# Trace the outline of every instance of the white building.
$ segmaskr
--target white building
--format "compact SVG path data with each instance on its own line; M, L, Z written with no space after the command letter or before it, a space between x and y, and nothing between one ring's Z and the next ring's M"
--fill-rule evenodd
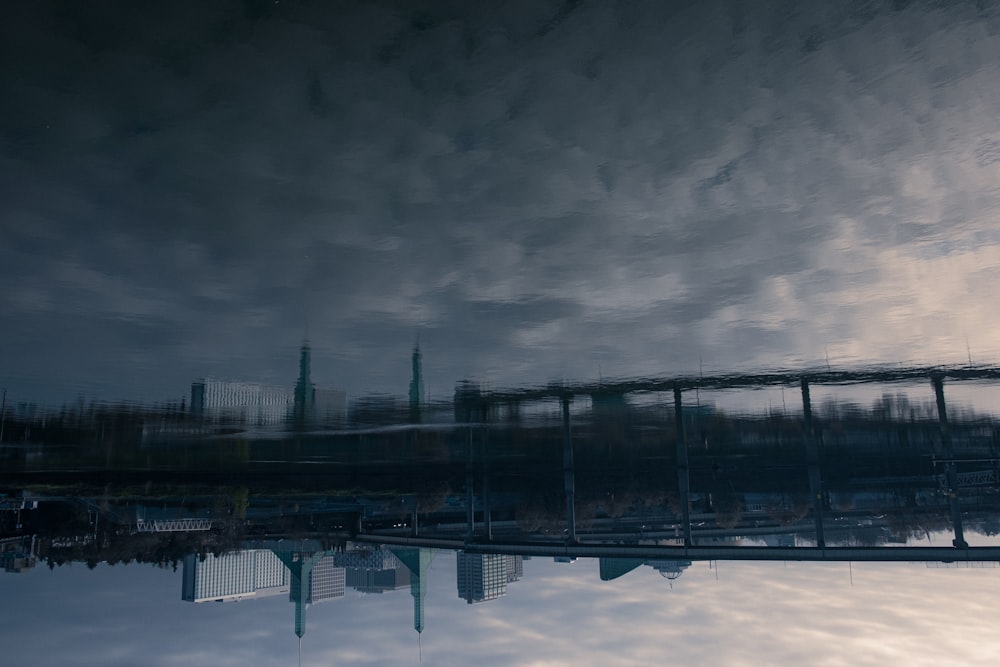
M183 577L182 600L194 602L217 601L228 601L289 592L290 574L282 562L270 550L254 549L228 553L220 556L208 555L203 561L196 555L187 555L183 562Z
M295 412L295 388L268 385L257 383L206 378L191 385L191 416L198 418L205 418L213 421L259 425L279 424L288 421ZM304 408L304 417L310 424L323 425L335 425L345 422L347 415L347 396L344 390L311 387L307 395L307 404Z
M192 384L191 395L191 414L195 417L203 417L218 421L225 421L263 425L281 423L288 419L294 403L294 393L291 387L283 387L252 383L207 378Z

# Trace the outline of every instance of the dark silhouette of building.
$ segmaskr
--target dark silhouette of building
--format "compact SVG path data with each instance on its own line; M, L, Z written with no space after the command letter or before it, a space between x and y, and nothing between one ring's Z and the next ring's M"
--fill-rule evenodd
M299 376L294 391L293 420L298 425L302 425L313 418L313 410L315 402L314 387L311 380L311 349L307 339L302 345L300 351Z
M411 360L412 364L411 379L409 387L409 401L410 421L417 423L421 422L422 409L425 399L425 392L422 373L422 357L418 341L414 347Z

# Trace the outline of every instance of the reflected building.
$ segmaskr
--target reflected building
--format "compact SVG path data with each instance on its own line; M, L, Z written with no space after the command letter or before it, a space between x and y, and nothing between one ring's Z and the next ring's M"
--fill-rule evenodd
M456 423L485 422L495 420L498 415L499 405L488 399L488 388L484 388L480 383L468 380L462 380L456 385L453 402L454 406L454 419Z
M293 408L292 417L295 424L299 427L321 425L332 425L345 422L347 414L346 391L326 388L317 388L311 378L311 348L308 341L304 341L300 349L299 375L293 393Z
M190 414L196 419L253 424L263 426L287 422L291 418L298 425L331 425L343 422L347 415L347 396L344 390L316 387L311 380L311 349L308 340L301 345L298 380L293 388L258 383L207 378L192 383L191 392Z
M292 404L292 396L287 388L261 384L208 378L193 383L191 389L191 416L200 419L267 425L285 422Z
M304 341L300 349L299 376L294 389L293 402L293 418L296 424L302 424L313 419L313 409L315 404L314 387L311 380L311 349L308 341Z
M326 426L341 424L345 422L347 417L347 396L346 391L326 388L313 388L313 419L316 424Z
M411 380L408 393L409 401L410 421L418 423L422 420L422 409L425 399L425 391L422 372L422 356L418 341L415 345L412 353L411 364Z
M376 570L357 568L346 568L346 585L362 593L369 594L378 594L408 588L411 584L410 572L405 568L398 568L382 570Z

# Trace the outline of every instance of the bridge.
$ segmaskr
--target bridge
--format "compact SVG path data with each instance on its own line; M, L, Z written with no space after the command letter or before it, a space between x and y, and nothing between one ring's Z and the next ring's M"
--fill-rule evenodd
M455 393L456 421L472 422L476 416L486 417L491 405L519 405L524 402L556 398L560 401L562 409L564 491L566 499L566 542L574 549L581 549L576 536L574 458L571 430L570 404L577 395L623 395L631 393L672 393L673 397L677 483L680 498L683 551L673 548L647 557L674 559L767 557L769 553L780 559L898 559L902 554L893 552L827 549L824 521L824 486L821 474L820 449L812 412L811 387L815 385L842 385L929 382L934 394L938 416L938 432L933 453L945 467L938 479L947 498L954 532L953 547L963 553L971 553L965 539L959 496L959 488L993 483L997 479L993 472L960 473L957 467L945 400L944 381L1000 381L1000 366L970 365L960 366L886 367L849 370L816 369L796 371L787 370L752 374L729 374L638 379L593 383L554 383L544 387L482 391L473 384L460 384ZM816 551L765 551L757 555L742 549L737 552L704 552L694 542L691 523L688 448L685 439L683 393L692 389L714 390L786 386L799 384L802 400L802 444L806 456L813 523L816 539ZM468 543L475 533L472 487L473 477L470 466L467 476ZM952 560L959 551L922 553L918 560ZM560 547L549 546L547 554L565 557L570 554L556 552ZM988 561L995 558L996 552L977 552ZM588 545L586 549L605 549L596 545ZM487 536L492 539L487 517ZM472 432L470 428L470 453L472 445Z
M713 390L791 386L804 380L813 385L893 384L937 379L953 381L1000 381L1000 367L991 365L977 365L901 367L884 366L850 370L814 369L793 370L785 369L767 372L738 374L730 373L703 376L685 375L657 378L640 378L593 382L553 383L540 387L514 388L478 391L472 384L476 396L489 403L521 402L551 398L564 398L582 395L671 392L675 390Z
M211 530L213 523L212 519L196 518L164 519L146 520L138 517L136 524L136 532L145 533L182 532L207 531Z
M757 561L864 562L1000 562L1000 547L947 547L925 546L863 547L785 547L703 546L630 544L568 543L559 544L524 541L499 541L440 539L388 535L361 534L351 537L353 541L384 545L459 550L469 553L496 554L562 558L622 558L652 560L726 560Z
M996 484L997 479L995 470L984 470L982 471L966 472L956 474L955 481L958 487L992 486ZM944 487L947 483L947 476L941 473L938 477L939 483Z

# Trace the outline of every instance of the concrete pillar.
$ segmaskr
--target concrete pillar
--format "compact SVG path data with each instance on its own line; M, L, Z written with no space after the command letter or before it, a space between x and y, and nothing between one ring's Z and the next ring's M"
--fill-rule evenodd
M821 548L825 548L825 537L823 519L823 504L822 485L818 445L815 437L812 417L810 391L809 384L807 378L801 378L801 386L803 409L804 435L810 487L810 493L812 497L817 546Z
M965 540L958 494L957 469L954 460L954 452L947 415L943 386L943 376L936 374L931 378L937 404L942 451L947 460L945 469L948 500L954 532L953 546L957 548L968 548L968 544Z
M691 547L693 543L690 515L690 496L688 454L684 436L682 405L682 393L679 386L674 386L674 405L676 436L676 451L678 484L682 514L682 526L684 543L686 547Z
M471 426L468 429L467 454L466 483L467 526L467 539L473 539L475 532L475 527L474 514L475 510L474 499L474 478L473 455L473 430Z
M563 396L562 401L563 435L563 452L564 486L566 495L567 515L567 532L568 542L576 543L575 510L575 466L570 425L570 415L569 411L570 401L570 396Z
M489 460L487 449L487 431L483 429L480 450L481 463L482 467L482 494L483 510L484 514L483 519L485 524L487 539L493 540L491 509L490 481Z

